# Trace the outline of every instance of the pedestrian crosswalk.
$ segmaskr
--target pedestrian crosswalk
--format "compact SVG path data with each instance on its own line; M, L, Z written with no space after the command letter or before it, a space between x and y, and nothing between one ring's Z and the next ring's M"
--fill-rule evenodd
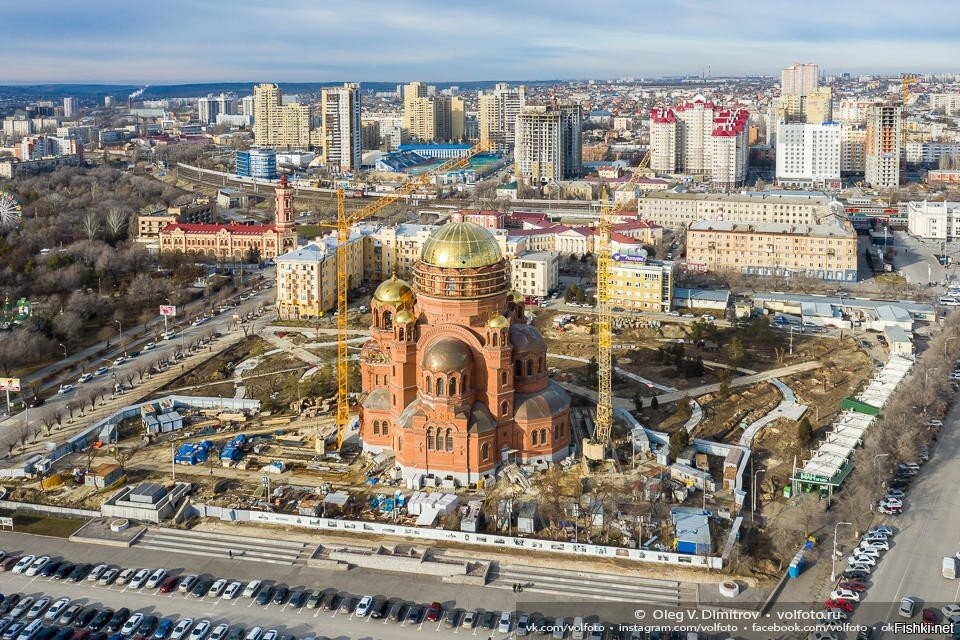
M306 543L296 541L243 536L211 532L162 528L150 528L133 546L146 549L222 558L236 557L249 561L286 565L292 565L305 560L311 551Z

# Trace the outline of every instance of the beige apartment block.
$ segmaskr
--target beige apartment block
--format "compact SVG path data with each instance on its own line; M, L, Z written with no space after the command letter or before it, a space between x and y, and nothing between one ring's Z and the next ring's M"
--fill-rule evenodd
M276 258L276 306L280 318L285 320L316 319L333 312L337 304L337 266L336 261L337 245L335 237L327 236ZM352 235L348 242L348 287L358 287L363 279L363 243L360 235Z
M798 196L794 195L786 196L768 192L752 192L736 194L712 194L694 193L652 192L637 200L638 218L670 228L682 228L700 220L719 220L737 222L763 222L793 224L816 224L831 214L830 200L823 195Z
M672 261L644 261L637 257L620 255L620 259L613 259L610 266L610 283L608 289L611 305L628 310L663 312L669 312L671 307L675 265Z

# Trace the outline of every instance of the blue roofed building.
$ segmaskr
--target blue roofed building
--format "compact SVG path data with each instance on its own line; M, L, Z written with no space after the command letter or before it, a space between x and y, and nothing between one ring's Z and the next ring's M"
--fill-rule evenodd
M399 173L408 171L425 164L433 161L413 151L398 151L384 155L375 161L375 170L382 171Z
M403 152L413 152L425 158L434 159L445 159L461 158L468 155L472 147L470 144L459 144L455 143L447 144L439 144L425 143L423 144L402 144L398 147L398 151Z

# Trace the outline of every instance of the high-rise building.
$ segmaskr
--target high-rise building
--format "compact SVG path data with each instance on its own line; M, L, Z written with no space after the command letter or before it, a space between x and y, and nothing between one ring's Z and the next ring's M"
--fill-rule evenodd
M810 63L798 63L786 68L781 71L781 91L783 96L794 95L808 95L817 89L819 85L819 65Z
M252 95L250 96L245 96L240 99L240 105L239 112L241 115L254 116L255 114L255 99Z
M931 109L938 111L942 111L947 116L953 116L960 115L960 93L932 93L928 95Z
M746 175L749 152L749 112L744 109L726 109L709 102L702 95L697 95L692 101L669 108L654 108L650 114L650 135L652 152L650 166L655 171L667 173L684 173L710 179L715 188L728 189L742 185Z
M413 135L411 132L411 120L414 114L414 101L418 99L427 97L427 85L421 81L415 81L403 86L403 100L404 104L402 128L407 131L407 135Z
M813 124L809 123L789 123L781 122L778 127L776 142L776 179L780 185L792 187L835 188L840 187L841 161L841 125L834 123Z
M481 93L479 97L479 138L481 143L488 147L507 148L512 147L514 140L515 121L517 116L526 103L526 87L522 85L514 87L501 83L496 85L492 92Z
M422 142L450 142L463 139L465 110L462 98L441 95L414 97L406 98L421 88L422 83L412 83L405 91L405 99L404 122L409 138Z
M282 104L282 92L278 85L269 83L257 85L254 89L254 141L257 146L291 149L305 149L310 146L311 112L309 105L297 103Z
M545 183L572 178L580 175L582 167L582 110L579 104L561 104L546 106L524 106L516 118L514 154L516 174L534 183Z
M380 123L378 120L364 119L361 123L361 148L365 150L376 150L381 148L381 142Z
M76 115L75 104L75 97L63 97L63 118L72 118Z
M899 171L901 148L901 122L902 106L897 103L877 103L873 105L868 113L865 144L865 183L877 189L895 188L899 186Z
M865 172L865 153L866 131L864 124L855 124L841 123L841 162L840 169L842 174L861 174Z
M323 142L323 161L325 165L338 167L342 171L351 171L359 169L361 157L361 101L359 83L345 83L343 87L324 88L321 93L322 136Z

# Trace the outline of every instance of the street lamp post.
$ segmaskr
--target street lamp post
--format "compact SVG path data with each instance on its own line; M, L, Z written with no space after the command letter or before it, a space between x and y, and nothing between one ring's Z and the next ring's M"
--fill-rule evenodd
M115 323L118 324L119 328L119 337L121 349L123 346L123 335L122 322L119 320L115 320ZM125 355L125 351L124 349L123 355Z
M755 513L756 505L757 483L757 479L760 474L765 474L766 469L759 469L753 474L752 495L752 499L751 518L753 518Z
M875 455L874 462L875 466L877 470L878 484L882 483L881 479L880 474L879 458L886 457L890 456L890 453L881 453Z
M63 343L59 343L58 346L62 349L63 349L64 356L64 360L68 359L67 358L67 350L66 346Z
M839 526L843 525L852 526L852 522L837 522L834 529L833 548L832 560L831 575L831 581L836 580L836 572L837 544L837 534Z

